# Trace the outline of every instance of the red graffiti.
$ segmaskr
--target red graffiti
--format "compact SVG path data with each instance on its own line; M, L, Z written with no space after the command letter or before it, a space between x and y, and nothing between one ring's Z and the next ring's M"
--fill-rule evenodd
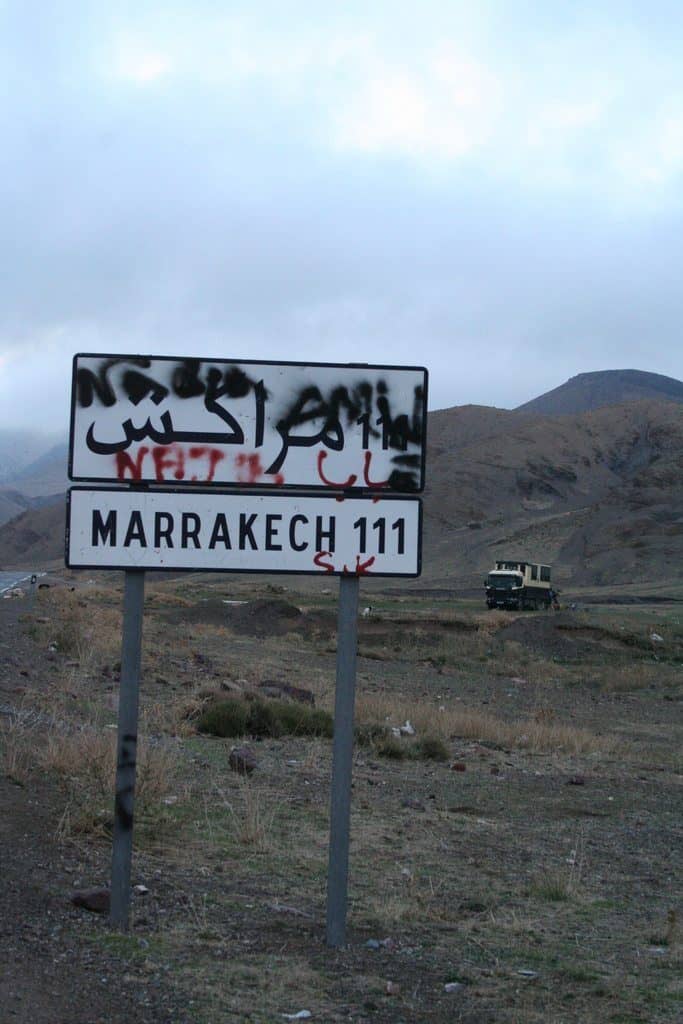
M140 480L142 476L142 463L149 450L146 446L141 446L137 453L135 462L127 452L123 451L117 452L115 457L117 477L120 480L124 480L128 470L131 480Z
M161 482L167 479L165 470L172 470L174 479L178 481L183 480L185 476L185 454L182 448L176 445L169 446L158 446L152 449L152 453L155 469L155 478L157 482Z
M258 482L265 475L266 475L259 456L257 453L240 453L235 458L235 464L238 470L236 477L237 482L251 484ZM278 473L273 476L273 483L280 487L284 482L284 477L282 473Z
M189 479L194 482L198 480L210 482L214 479L217 464L225 457L223 452L218 449L207 447L192 447L186 452L179 444L156 446L150 450L147 446L141 446L136 453L135 461L127 452L121 451L116 453L115 460L117 478L122 481L128 477L135 481L143 480L144 465L147 456L151 453L154 469L154 477L157 482L162 482L172 477L178 481L185 480L189 471ZM200 463L194 467L192 463ZM197 472L190 471L197 468Z
M369 474L373 453L370 451L365 451L364 468L363 475L366 486L371 489L379 489L387 486L389 480L377 481L371 481Z
M328 562L321 561L322 559L330 557L330 553L326 551L315 554L313 560L314 564L319 567L325 569L325 571L329 573L334 572L334 566Z
M327 478L324 474L322 469L322 465L328 454L326 451L322 450L318 453L317 464L318 474L323 483L327 486L342 489L352 487L357 479L357 474L351 474L345 482L335 482Z
M217 449L201 446L190 448L189 453L190 458L199 460L205 457L208 458L209 466L209 471L206 477L206 482L211 482L214 478L216 466L225 456L223 452ZM197 478L193 476L193 480Z
M368 571L369 567L375 562L375 556L371 556L367 561L361 563L360 555L356 555L356 566L354 570L349 570L345 563L343 567L344 574L360 576L369 574Z

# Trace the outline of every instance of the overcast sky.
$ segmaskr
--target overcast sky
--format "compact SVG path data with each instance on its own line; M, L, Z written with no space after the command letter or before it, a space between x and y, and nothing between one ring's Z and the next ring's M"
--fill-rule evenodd
M582 371L630 367L683 377L683 4L678 0L462 0L304 2L0 0L0 222L3 242L0 281L0 425L66 430L71 357L75 351L136 352L223 357L423 364L429 367L432 408L471 403L513 407Z

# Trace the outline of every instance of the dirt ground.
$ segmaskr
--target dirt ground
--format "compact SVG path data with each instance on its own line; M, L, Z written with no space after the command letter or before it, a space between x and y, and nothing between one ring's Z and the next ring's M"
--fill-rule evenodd
M306 1009L318 1021L541 1024L672 1023L681 1019L681 782L683 628L678 607L594 607L575 613L490 614L473 603L373 594L373 614L359 621L358 722L398 727L409 718L419 736L433 735L447 745L447 760L424 759L368 745L355 751L347 946L331 952L324 943L330 740L301 736L236 740L198 734L195 712L220 695L250 695L266 680L310 689L318 707L332 709L334 692L335 594L269 591L266 585L198 584L176 579L147 587L141 709L150 762L141 771L133 882L150 890L134 897L130 934L113 933L106 919L71 904L73 891L108 885L110 850L110 773L98 791L91 783L100 770L91 741L108 745L116 720L121 592L79 581L73 594L63 585L42 593L34 609L19 599L0 601L0 792L5 813L0 820L0 1002L5 1020L28 1024L275 1022ZM246 782L229 770L226 757L235 743L247 741L259 765Z

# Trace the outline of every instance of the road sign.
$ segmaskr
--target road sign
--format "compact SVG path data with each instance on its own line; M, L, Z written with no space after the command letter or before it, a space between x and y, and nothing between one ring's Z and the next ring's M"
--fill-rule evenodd
M421 502L418 498L390 496L375 500L369 497L337 498L325 495L276 494L253 491L234 493L159 488L144 490L72 487L68 495L66 564L71 568L87 568L287 573L316 575L417 576L420 571Z
M129 918L135 772L145 569L339 575L340 592L328 884L327 942L336 947L345 941L359 576L419 576L421 564L421 502L416 498L398 496L422 491L425 477L427 374L425 368L86 354L74 356L68 475L72 480L118 484L112 487L73 487L67 497L66 563L71 568L125 569L124 610L112 870L111 922L126 930Z
M173 357L78 354L74 357L69 462L71 480L206 486L248 486L254 488L358 489L401 493L420 492L424 485L427 372L424 368L338 364L217 360Z

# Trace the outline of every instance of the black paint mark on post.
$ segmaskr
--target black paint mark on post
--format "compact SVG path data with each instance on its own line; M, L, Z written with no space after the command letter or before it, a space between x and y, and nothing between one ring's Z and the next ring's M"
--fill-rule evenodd
M136 770L138 715L144 593L144 570L127 570L125 574L121 669L118 722L115 809L112 857L111 906L110 918L112 926L123 931L128 930L129 924L134 806Z

